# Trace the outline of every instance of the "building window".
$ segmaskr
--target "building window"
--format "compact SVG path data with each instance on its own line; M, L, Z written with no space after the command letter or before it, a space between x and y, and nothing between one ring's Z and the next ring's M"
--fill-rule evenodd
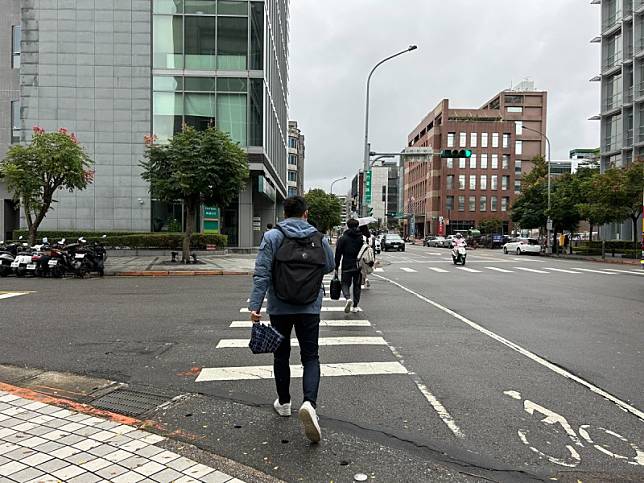
M469 189L472 190L476 190L476 176L474 175L470 175L469 178Z
M20 141L21 126L20 111L20 106L21 104L19 100L14 100L16 101L11 101L11 123L12 129L11 142L15 143Z
M515 194L520 194L521 192L521 181L519 180L515 180L514 185L514 190Z
M494 148L498 148L499 146L499 133L492 133L492 147Z
M497 211L497 197L495 196L491 196L490 199L490 211L495 212Z
M290 197L295 196L299 193L297 193L297 188L293 187L288 187L288 196Z
M296 149L297 149L297 139L292 137L289 137L288 144L289 144L289 148Z
M297 155L291 154L289 154L288 157L288 161L289 165L296 166L297 166L297 160L298 162Z
M481 136L481 147L486 148L488 147L488 133L482 133Z
M295 182L297 182L297 173L298 172L289 170L288 173L288 181Z
M447 196L446 205L447 210L450 211L454 209L454 196Z
M446 167L449 169L453 169L453 158L447 158L446 163Z
M475 212L476 210L476 197L474 196L469 196L468 203L468 207L470 212Z
M221 70L243 70L247 69L248 44L248 21L247 17L217 17L217 68ZM239 2L225 2L232 3L247 10L247 4ZM221 10L221 2L218 2Z
M509 169L510 156L508 155L502 155L502 169L506 170Z
M509 148L510 138L510 134L506 133L504 133L503 136L503 148Z
M516 141L515 144L515 151L516 155L522 155L522 141Z
M509 201L509 197L502 197L501 200L501 210L502 212L506 212L508 209Z
M461 169L465 169L466 167L466 158L459 158L459 168Z
M459 136L459 146L462 147L466 147L467 141L467 134L462 132L461 132Z
M263 54L264 46L264 2L251 2L251 35L250 58L250 70L264 70L264 58Z
M491 189L493 190L497 190L498 188L498 176L496 175L492 175L491 178Z
M160 69L182 69L184 65L183 61L184 43L183 16L155 15L153 21L153 67ZM211 35L213 40L212 45L214 51L214 21L211 17L212 30Z
M522 170L522 162L520 159L516 159L515 162L515 174L521 174Z
M459 189L461 190L465 190L465 175L459 175Z
M481 169L487 169L488 167L488 155L486 154L482 154L481 157Z
M523 107L508 106L506 110L507 110L508 113L522 113L523 111Z
M470 134L470 147L477 147L477 133L474 132Z
M458 196L458 211L462 212L465 211L465 196Z
M487 190L487 175L481 175L480 180L480 189L483 190Z
M454 179L454 175L448 175L447 178L447 188L448 190L452 190L453 188Z
M523 129L523 121L515 121L515 134L518 135L522 135Z
M477 165L477 158L475 154L472 154L471 158L470 159L470 164L469 162L470 169L476 169Z
M452 133L448 133L447 146L448 147L454 147L455 137L455 133L451 132Z
M492 156L491 167L493 169L498 169L498 156L497 154L493 154Z
M510 176L502 176L502 185L501 189L504 190L508 190L510 181Z
M487 196L481 196L479 199L479 211L482 212L486 212L487 210Z
M17 25L12 27L12 69L19 69L21 62L21 26Z

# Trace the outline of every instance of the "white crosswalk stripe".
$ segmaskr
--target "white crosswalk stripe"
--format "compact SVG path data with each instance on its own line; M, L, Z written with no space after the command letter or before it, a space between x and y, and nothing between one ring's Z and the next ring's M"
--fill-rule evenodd
M0 292L0 299L6 299L24 295L27 295L32 292Z
M604 270L614 272L621 273L632 274L642 276L644 276L644 270L640 272L631 270L608 269L607 269Z
M576 274L580 274L580 272L569 270L556 268L550 267L543 267L547 270L549 270L563 273Z
M573 267L572 266L573 270L577 270L590 273L596 273L606 275L615 275L617 274L605 271L588 269Z
M473 269L466 267L455 267L459 270L465 271L471 273L481 273L481 271L479 270Z
M514 268L518 270L534 273L545 274L549 274L549 272L541 270L532 269L523 267L516 267L516 266L512 268Z
M370 327L371 323L367 320L320 320L320 327ZM248 320L249 321L232 321L229 327L232 328L252 328L252 322Z
M408 273L417 273L417 271L413 269L406 267L401 267L401 271L402 270Z
M493 267L487 266L489 267L485 267L485 268L490 270L499 272L504 273L515 273L511 270L502 269L497 267Z
M344 312L344 307L340 306L338 307L322 307L321 310L323 312ZM241 310L240 308L240 313L250 313L250 310L247 308L242 308ZM261 309L261 313L265 313L266 311L266 307L262 307ZM356 310L360 312L363 310L359 306Z
M407 374L407 370L399 362L364 362L360 363L350 363L320 364L321 377L359 376L362 375L402 375ZM253 366L210 368L203 368L194 382L223 381L265 379L273 379L273 365L270 366ZM303 374L303 370L302 366L296 365L291 365L290 369L292 378L301 378Z
M381 337L376 336L372 337L364 337L347 336L343 337L323 337L319 338L319 346L335 346L358 345L387 345L386 341ZM216 349L225 348L237 348L248 347L249 343L249 339L223 339L218 342ZM291 346L294 347L299 346L298 340L295 338L291 338Z
M384 272L384 269L380 267L376 268L375 267L374 272L380 273L378 272Z
M430 271L431 270L438 273L450 273L448 272L450 271L435 267L428 267Z

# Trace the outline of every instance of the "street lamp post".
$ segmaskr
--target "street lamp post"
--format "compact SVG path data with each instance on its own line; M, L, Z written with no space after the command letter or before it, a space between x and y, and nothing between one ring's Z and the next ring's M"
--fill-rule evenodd
M343 176L345 177L339 178L337 179L332 182L330 186L330 193L332 196L333 192L333 188L334 184L340 181L348 179L347 178L347 176Z
M551 240L552 224L552 220L550 216L551 204L551 146L550 141L547 135L539 130L524 126L522 128L536 133L540 135L546 139L547 145L547 164L548 168L547 191L548 219L547 217L547 253L552 255L552 244Z
M370 166L369 167L370 148L368 139L369 129L370 82L373 74L379 66L392 59L406 53L417 49L417 45L410 45L406 50L401 51L382 60L374 66L369 75L367 80L366 95L365 124L364 149L364 169L365 173L369 170ZM363 211L364 209L364 202L363 204Z

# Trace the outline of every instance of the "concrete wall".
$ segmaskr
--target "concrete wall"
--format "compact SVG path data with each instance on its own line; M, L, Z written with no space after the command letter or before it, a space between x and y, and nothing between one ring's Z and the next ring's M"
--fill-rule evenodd
M63 127L75 132L95 164L95 183L85 191L73 194L60 191L54 211L50 212L42 225L42 229L117 230L148 231L150 227L150 200L147 185L140 177L141 170L139 166L144 151L143 136L151 132L151 0L22 0L23 29L23 50L20 83L23 99L23 138L30 139L32 125L39 125L47 130Z

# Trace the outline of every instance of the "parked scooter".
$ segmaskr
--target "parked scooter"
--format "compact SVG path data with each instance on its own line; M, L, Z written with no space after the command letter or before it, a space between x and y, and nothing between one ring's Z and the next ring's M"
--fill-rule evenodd
M28 266L32 265L32 251L27 242L23 242L18 249L17 255L14 260L11 264L11 267L17 277L23 277L27 275ZM22 235L18 240L22 240Z
M18 248L18 243L5 244L4 241L0 241L0 277L6 277L13 272L12 264L14 261L17 254Z

